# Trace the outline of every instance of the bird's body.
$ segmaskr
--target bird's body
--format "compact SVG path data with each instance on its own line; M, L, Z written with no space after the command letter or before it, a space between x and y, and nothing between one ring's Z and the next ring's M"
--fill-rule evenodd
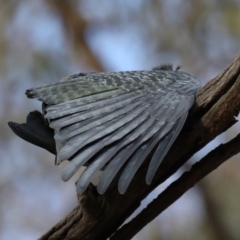
M83 164L88 166L78 180L76 185L79 192L84 191L97 171L104 169L97 186L99 193L104 193L119 170L123 168L118 185L120 193L124 193L137 170L150 153L153 154L151 159L145 181L150 184L158 167L169 150L182 128L188 113L194 102L196 92L201 86L201 81L187 73L170 69L156 68L151 71L134 71L110 73L83 73L72 75L57 83L27 90L26 93L29 98L36 98L43 102L43 115L38 112L30 113L25 124L10 123L10 126L17 135L30 142L46 149L56 154L56 164L68 159L70 162L63 172L62 179L67 182Z

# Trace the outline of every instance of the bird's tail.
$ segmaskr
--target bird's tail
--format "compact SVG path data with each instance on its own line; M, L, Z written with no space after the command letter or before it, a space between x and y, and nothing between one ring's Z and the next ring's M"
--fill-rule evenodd
M37 111L33 111L28 114L28 115L26 119L26 123L19 124L14 122L8 122L9 127L10 127L15 134L26 141L27 141L35 145L45 149L54 154L56 154L56 149L54 137L54 130L48 127L45 122L41 113Z

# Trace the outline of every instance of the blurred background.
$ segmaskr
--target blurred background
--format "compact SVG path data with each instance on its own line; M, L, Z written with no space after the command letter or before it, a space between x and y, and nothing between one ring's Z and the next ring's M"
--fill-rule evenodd
M81 72L96 71L147 70L164 63L172 63L176 66L181 65L183 70L191 73L199 78L205 83L222 71L240 51L240 2L236 0L208 0L202 1L170 0L166 1L156 0L74 0L70 1L46 0L0 0L0 152L0 239L37 239L70 212L77 204L74 182L76 178L66 183L61 182L61 172L64 166L54 166L54 156L47 152L25 142L13 134L7 125L8 121L24 122L29 111L41 108L40 102L27 99L23 93L28 88L54 82L70 74ZM238 240L240 235L240 159L239 155L224 164L202 181L134 237L134 240L155 239L176 240ZM228 141L240 131L240 126L237 124L220 136L192 158L190 163L198 159L220 143ZM181 174L181 169L175 176L158 188L143 201L141 209L173 180Z

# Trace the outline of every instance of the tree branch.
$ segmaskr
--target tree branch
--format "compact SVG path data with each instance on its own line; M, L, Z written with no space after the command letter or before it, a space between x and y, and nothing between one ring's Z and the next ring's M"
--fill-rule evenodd
M194 164L191 170L182 174L182 176L171 184L154 200L140 213L136 217L126 224L118 231L114 235L110 240L115 240L130 239L139 231L146 225L160 214L179 198L187 191L207 175L218 167L224 162L233 156L237 154L240 150L240 133L239 135L226 144L222 144L216 148L208 154L200 161Z
M78 239L105 239L111 236L123 223L139 206L141 202L152 190L178 170L191 156L220 134L237 122L234 116L238 115L240 108L240 55L233 61L226 70L206 85L197 95L196 105L191 112L183 130L159 168L151 185L149 186L145 184L145 177L147 169L147 163L146 161L137 173L129 187L128 191L124 195L120 195L117 190L117 178L113 181L108 190L104 195L99 195L92 184L83 194L78 196L79 204L68 216L39 239L52 239L50 240L65 239L69 240ZM197 172L196 177L190 180L191 172L184 175L185 189L192 186L200 179L220 164L218 159L211 159L212 165L207 165L209 169L201 167L206 161L196 164L192 171ZM226 151L222 155L230 157L232 155L228 152L233 143L238 144L238 138L226 144L219 147L210 154L212 157L215 151ZM161 212L164 206L159 206L160 212L155 210L156 216ZM171 203L170 196L166 196L169 206ZM181 193L179 196L184 193L184 189L180 189ZM177 193L174 193L175 198L177 199ZM132 229L135 234L138 230ZM125 235L122 239L128 239ZM231 154L236 154L240 149L237 151Z

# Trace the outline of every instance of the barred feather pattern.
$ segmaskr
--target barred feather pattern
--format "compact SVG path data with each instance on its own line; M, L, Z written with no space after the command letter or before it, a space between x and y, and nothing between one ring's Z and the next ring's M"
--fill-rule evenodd
M99 193L103 194L119 171L122 171L118 186L119 192L123 194L127 189L132 179L143 162L155 148L153 156L150 162L146 178L146 183L150 184L157 170L182 128L187 117L189 109L193 106L196 93L201 86L201 82L190 74L179 71L156 69L151 71L132 71L112 73L98 73L76 74L68 77L57 83L27 90L26 95L30 98L35 98L47 104L44 113L50 127L55 130L56 156L57 165L66 159L70 161L62 174L62 180L67 181L76 173L81 166L88 165L78 180L76 186L78 192L83 192L87 187L96 173L102 168L103 172L99 180L97 188Z

